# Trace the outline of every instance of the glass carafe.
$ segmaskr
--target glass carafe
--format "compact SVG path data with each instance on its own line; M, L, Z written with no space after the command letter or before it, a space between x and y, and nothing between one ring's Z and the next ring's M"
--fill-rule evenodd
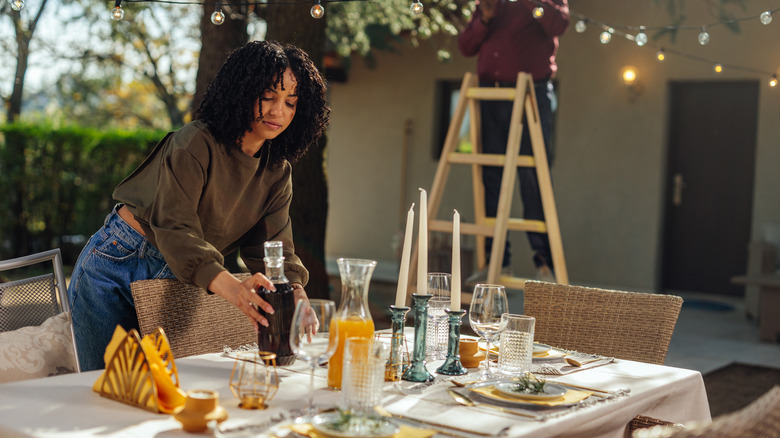
M334 318L334 322L331 326L331 336L336 336L338 340L336 351L328 362L328 386L335 389L340 389L341 385L345 339L352 337L372 338L374 333L374 323L369 309L368 298L368 292L370 280L377 263L376 261L360 259L341 258L337 260L339 268L342 286L341 302Z

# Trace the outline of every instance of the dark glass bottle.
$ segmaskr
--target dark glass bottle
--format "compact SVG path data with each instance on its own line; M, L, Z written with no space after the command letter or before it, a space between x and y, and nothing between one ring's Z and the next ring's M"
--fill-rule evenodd
M268 351L276 353L277 365L288 365L294 363L295 357L289 342L292 320L295 308L294 289L284 274L283 264L284 260L282 242L276 241L265 242L265 262L266 270L265 274L274 285L276 290L271 292L265 288L260 288L259 295L273 307L275 313L269 314L258 308L259 313L265 317L269 323L268 327L259 326L258 344L260 351Z

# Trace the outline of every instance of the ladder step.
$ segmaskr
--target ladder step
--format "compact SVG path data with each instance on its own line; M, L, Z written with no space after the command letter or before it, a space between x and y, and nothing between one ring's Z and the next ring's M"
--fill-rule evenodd
M506 159L506 154L492 154L462 153L454 152L447 155L447 160L449 163L460 164L476 164L488 166L503 167ZM517 162L516 166L521 167L535 167L535 160L533 156L525 155L519 155L516 160Z
M486 218L485 224L481 225L472 223L461 222L460 227L461 234L474 235L479 235L488 237L492 237L495 230L495 218ZM527 231L543 233L547 233L547 227L544 221L509 218L507 225L507 229L517 231ZM441 220L429 220L428 227L430 231L452 232L452 222Z
M503 285L509 289L513 289L524 290L525 282L530 279L518 277L508 276L501 275L498 280L498 283Z
M466 89L466 97L471 99L488 100L507 100L511 101L515 99L515 95L516 89L514 88L477 87L471 87Z

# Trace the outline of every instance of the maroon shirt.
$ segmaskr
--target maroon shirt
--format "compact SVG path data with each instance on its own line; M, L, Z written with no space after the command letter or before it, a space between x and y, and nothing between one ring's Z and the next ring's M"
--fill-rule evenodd
M551 78L557 70L555 59L558 46L558 37L564 33L569 23L569 16L567 0L538 0L544 9L544 15L539 19L532 17L532 9L537 6L537 1L523 0L513 1L499 0L494 17L487 26L482 22L480 9L477 7L468 26L459 34L458 43L460 52L468 57L478 54L477 69L478 76L481 81L497 81L516 82L518 72L527 72L532 74L534 80L541 80Z

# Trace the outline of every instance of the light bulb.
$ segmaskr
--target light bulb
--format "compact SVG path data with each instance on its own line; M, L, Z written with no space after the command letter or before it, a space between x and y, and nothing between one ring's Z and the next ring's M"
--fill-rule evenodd
M15 11L19 11L24 8L25 2L22 0L13 0L10 2L11 8Z
M770 87L776 87L778 84L778 80L777 75L772 75L774 76L770 79L769 84Z
M636 81L637 75L636 70L632 67L625 67L622 73L622 77L623 81L627 84L632 84Z
M575 28L576 32L580 33L584 33L587 29L587 24L585 20L580 20L575 24Z
M640 26L640 28L639 32L635 37L635 41L638 46L642 46L646 44L648 42L648 38L645 32L645 26Z
M310 10L310 13L313 18L318 19L322 18L324 16L325 12L324 7L318 2L314 4Z
M656 57L659 62L661 62L665 60L665 53L663 48L662 48L657 52Z
M411 4L410 9L411 13L416 16L422 14L424 7L421 1L417 0L418 1L415 1Z
M539 6L538 6L534 8L532 12L534 18L538 19L544 16L544 11L543 7Z
M602 44L606 44L610 42L612 37L612 33L615 31L611 28L607 30L603 31L600 35L599 39Z
M125 14L123 9L119 6L116 6L112 9L111 14L111 18L112 20L119 21L123 19Z
M221 11L216 11L211 14L211 22L215 25L222 25L225 21L225 16L223 12Z
M698 36L698 41L700 45L705 45L709 43L710 41L710 36L708 32L706 30L704 26L702 26L700 34Z
M723 67L722 64L718 63L716 63L713 67L713 71L716 73L720 73L723 71Z
M764 25L769 25L772 21L772 15L770 11L766 11L762 13L761 13L759 18L761 23Z

